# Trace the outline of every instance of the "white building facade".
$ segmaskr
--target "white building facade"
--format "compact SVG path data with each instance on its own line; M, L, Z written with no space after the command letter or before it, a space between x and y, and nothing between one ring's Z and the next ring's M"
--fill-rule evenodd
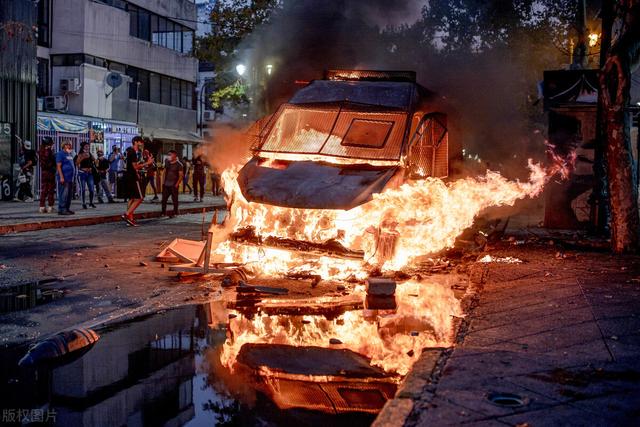
M75 138L73 142L87 140L97 147L101 144L107 152L114 144L125 148L129 145L132 137L139 133L150 140L160 153L175 149L190 157L193 145L200 141L197 132L197 103L196 88L198 64L192 53L197 21L196 3L190 0L39 0L38 93L39 108L38 127L40 136L54 135L58 138Z

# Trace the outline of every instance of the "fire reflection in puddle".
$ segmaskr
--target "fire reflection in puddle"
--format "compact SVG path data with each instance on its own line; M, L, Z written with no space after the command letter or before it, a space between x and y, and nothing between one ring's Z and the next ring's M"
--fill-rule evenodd
M394 313L348 307L342 312L328 316L267 314L268 310L250 314L237 310L227 310L222 302L182 307L95 328L102 338L85 354L75 360L28 368L18 368L17 363L27 350L25 347L0 350L2 409L46 411L54 416L56 425L94 426L99 425L282 425L287 424L310 425L325 421L334 424L369 425L387 400L392 398L405 372L385 368L385 359L393 360L393 351L399 351L398 336L404 336L418 347L443 343L447 335L438 336L437 328L420 316L398 323ZM416 352L412 348L402 356L411 364ZM356 343L369 333L368 345ZM407 292L417 292L408 285ZM425 313L429 307L419 308Z

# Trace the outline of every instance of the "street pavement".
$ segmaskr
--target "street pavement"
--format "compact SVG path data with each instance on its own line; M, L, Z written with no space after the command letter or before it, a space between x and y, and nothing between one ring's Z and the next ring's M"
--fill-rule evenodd
M388 404L376 425L433 426L447 425L582 426L638 425L640 421L640 265L638 256L616 256L606 253L569 253L553 248L527 248L523 249L505 249L490 255L518 257L526 262L519 264L487 263L475 308L471 309L460 331L457 344L453 349L440 352L438 358L428 350L412 371L413 389ZM504 406L491 401L497 397L520 399L504 401L514 406Z
M126 209L126 204L121 200L111 204L107 203L100 204L96 202L96 208L83 209L80 200L73 200L71 208L76 214L67 216L57 215L55 207L53 213L38 213L39 202L0 202L0 235L8 233L74 226L89 225L106 222L115 222L120 220L120 216ZM205 195L203 202L194 202L193 196L189 194L179 194L179 209L181 214L201 212L203 208L209 210L218 207L223 207L227 205L223 198ZM145 200L136 212L136 218L151 218L160 216L161 210L160 200L152 201L152 196L147 195ZM172 209L171 200L169 200L167 209L170 213Z
M395 399L389 402L376 421L377 426L467 425L572 426L636 425L640 417L640 256L615 256L609 253L566 250L550 244L503 244L487 253L494 257L516 257L523 263L471 263L468 267L470 290L464 301L467 316L456 321L459 326L456 344L452 349L427 349L402 385ZM131 228L117 222L3 235L0 239L0 287L51 277L62 279L53 285L65 293L61 299L27 310L0 315L0 345L10 346L34 340L76 325L89 326L126 315L148 313L190 302L220 297L218 284L209 280L191 281L180 280L162 264L153 262L154 257L164 245L176 237L199 240L211 219L211 212L168 218L140 220L141 227ZM507 406L490 401L499 396Z

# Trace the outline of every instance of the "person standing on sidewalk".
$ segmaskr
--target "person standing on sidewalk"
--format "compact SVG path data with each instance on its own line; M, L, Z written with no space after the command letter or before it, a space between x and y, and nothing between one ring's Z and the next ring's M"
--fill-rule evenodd
M204 191L205 193L204 187L206 182L205 163L201 155L199 155L193 159L193 182L194 202L203 201Z
M56 153L56 175L58 186L58 215L71 215L75 213L70 209L75 171L71 142L67 141L63 142L61 150Z
M183 194L186 193L185 187L189 189L189 193L192 193L192 189L188 182L190 177L191 171L191 165L187 157L183 157L182 162L184 169L183 174L184 172L184 179L182 182L182 190Z
M103 195L103 191L108 200L108 203L114 203L112 195L109 188L109 184L107 179L107 175L110 169L110 164L108 160L104 157L104 153L101 151L97 152L98 157L96 161L96 167L98 175L97 190L98 203L104 203Z
M116 195L117 193L117 180L120 170L120 164L122 160L122 155L119 147L114 145L112 148L112 152L109 156L109 175L108 177L110 186L111 194Z
M88 185L89 195L89 207L96 208L93 202L94 196L94 190L95 186L93 173L95 166L95 158L91 155L89 143L85 142L81 144L80 151L75 160L78 170L78 174L80 186L80 192L83 209L87 209L86 198L86 188Z
M147 174L148 182L152 189L154 193L154 197L152 198L152 202L159 200L157 188L156 183L157 166L155 161L155 157L151 155L152 162L147 169ZM146 186L145 189L146 192Z
M56 174L56 161L55 154L52 149L53 141L52 137L44 137L38 154L40 161L41 178L39 210L40 213L51 213L53 210ZM47 200L49 206L45 207Z
M125 187L125 197L129 199L126 212L122 215L122 219L130 226L138 226L134 219L134 215L135 211L142 202L144 197L142 191L139 171L150 164L151 158L146 164L140 161L138 156L144 139L140 136L135 136L132 141L132 146L127 149L126 158L126 167L124 175L123 183Z
M182 163L178 159L177 152L174 150L169 150L169 158L165 161L164 168L164 180L162 192L162 199L161 203L162 207L162 216L166 215L166 207L169 196L171 196L173 205L173 216L178 215L178 207L179 187L184 175L184 171Z

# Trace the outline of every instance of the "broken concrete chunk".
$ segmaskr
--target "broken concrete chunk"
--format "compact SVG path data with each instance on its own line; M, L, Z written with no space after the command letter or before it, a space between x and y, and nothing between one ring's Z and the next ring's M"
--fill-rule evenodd
M393 279L387 278L379 278L381 277L371 278L371 277L367 279L367 294L375 296L394 296L396 288L396 283Z

